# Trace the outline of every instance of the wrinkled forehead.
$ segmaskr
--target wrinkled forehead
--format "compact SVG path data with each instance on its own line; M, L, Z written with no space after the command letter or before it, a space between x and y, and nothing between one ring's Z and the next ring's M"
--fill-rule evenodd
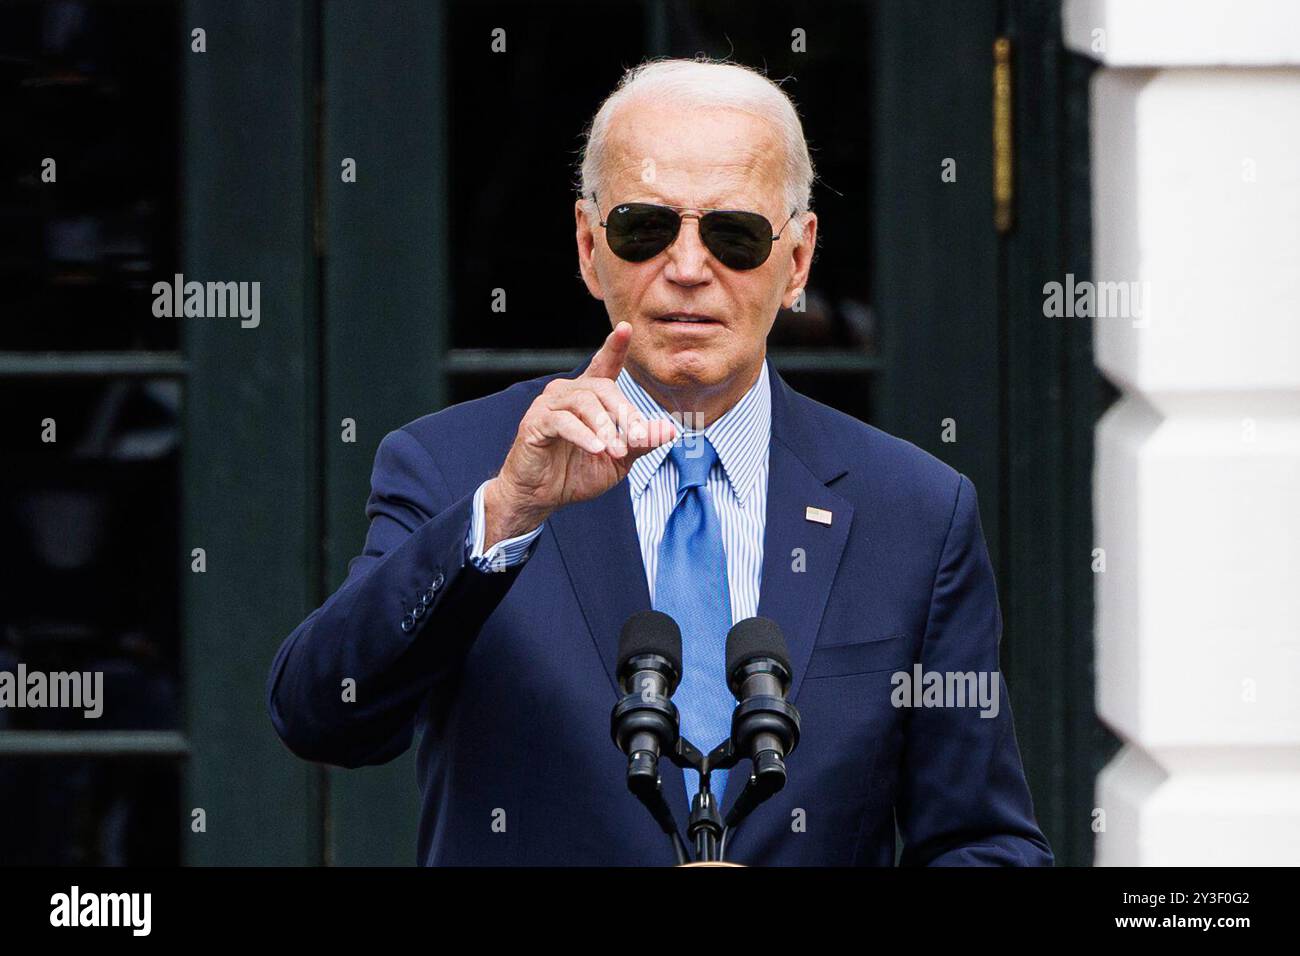
M674 205L717 208L757 208L775 216L782 206L782 156L780 138L769 122L753 114L729 108L678 106L633 101L620 107L612 118L607 143L606 191L613 202L654 200Z

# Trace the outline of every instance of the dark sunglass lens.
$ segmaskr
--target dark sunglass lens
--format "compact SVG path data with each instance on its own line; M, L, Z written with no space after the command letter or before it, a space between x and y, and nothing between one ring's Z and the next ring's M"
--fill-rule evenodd
M772 227L766 218L756 213L726 211L706 214L700 221L701 239L717 259L730 268L740 270L754 269L764 263L770 254L772 243Z
M606 230L608 243L615 254L628 261L639 262L652 258L668 247L676 236L680 220L675 210L650 204L631 203L617 206L608 214Z

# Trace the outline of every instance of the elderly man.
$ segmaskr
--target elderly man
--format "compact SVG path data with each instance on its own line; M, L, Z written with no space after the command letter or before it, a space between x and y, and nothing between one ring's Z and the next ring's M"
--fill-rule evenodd
M789 783L728 836L727 859L749 864L892 865L900 835L903 864L1046 865L1053 859L1034 818L998 664L1000 615L973 487L967 479L918 449L793 391L766 360L766 340L780 307L791 307L807 283L818 227L809 207L813 171L799 118L787 95L760 74L730 63L658 60L633 69L599 109L589 130L575 215L578 262L587 287L607 308L613 330L586 365L431 414L387 436L378 449L368 507L370 533L344 584L285 640L268 677L268 707L286 746L303 758L349 767L391 761L419 738L418 773L424 801L417 858L421 864L669 864L674 847L625 787L627 759L610 740L610 710L623 692L616 672L620 627L638 610L670 613L682 632L682 676L675 696L683 735L705 751L727 737L735 701L726 684L724 644L732 624L757 615L775 621L784 633L793 674L788 696L802 714L802 738L787 759ZM662 759L662 791L679 824L684 822L700 776ZM750 775L746 762L710 777L725 814ZM964 680L992 690L977 702L944 695Z

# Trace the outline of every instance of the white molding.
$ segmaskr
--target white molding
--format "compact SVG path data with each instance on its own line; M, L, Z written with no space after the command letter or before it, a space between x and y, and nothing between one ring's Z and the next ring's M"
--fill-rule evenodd
M1176 66L1284 66L1300 64L1300 3L1295 0L1064 0L1062 15L1064 41L1069 48L1111 67ZM1105 42L1102 50L1097 48L1099 39Z
M1095 546L1106 551L1105 569L1096 574L1097 714L1126 744L1097 779L1097 805L1106 815L1096 846L1098 865L1300 865L1300 161L1300 0L1146 0L1066 0L1064 33L1073 48L1087 54L1093 28L1105 28L1107 44L1091 86L1093 290L1143 286L1142 311L1101 317L1078 306L1059 315L1092 314L1096 365L1121 389L1121 398L1098 423L1093 491Z

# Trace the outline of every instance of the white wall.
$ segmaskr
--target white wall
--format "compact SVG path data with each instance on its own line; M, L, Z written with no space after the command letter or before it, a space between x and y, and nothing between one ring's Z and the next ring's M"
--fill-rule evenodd
M1097 806L1105 814L1096 854L1100 865L1300 864L1300 3L1295 0L1065 0L1065 36L1070 48L1101 61L1092 85L1093 280L1138 282L1148 294L1141 315L1094 319L1097 365L1124 393L1097 428L1094 492L1096 546L1106 550L1106 570L1097 575L1097 705L1102 718L1126 744L1098 779Z

